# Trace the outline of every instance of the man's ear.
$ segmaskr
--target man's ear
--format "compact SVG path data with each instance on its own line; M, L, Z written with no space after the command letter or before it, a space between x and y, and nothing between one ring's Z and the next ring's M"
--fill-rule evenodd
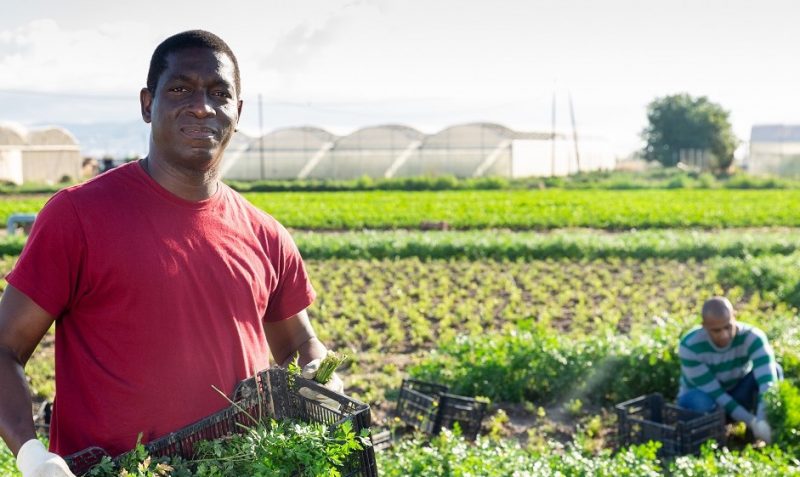
M243 100L239 99L241 100L238 100L237 109L238 113L237 120L237 126L239 121L239 120L241 117L242 108L243 104Z
M140 101L141 111L142 117L145 123L151 123L151 112L153 97L151 93L148 88L142 88L140 92Z

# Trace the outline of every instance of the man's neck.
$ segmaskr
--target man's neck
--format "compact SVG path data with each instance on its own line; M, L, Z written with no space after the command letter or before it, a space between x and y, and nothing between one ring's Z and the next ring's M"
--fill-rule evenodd
M196 202L210 198L219 190L219 176L217 168L206 171L189 170L173 166L163 161L155 160L148 156L141 160L141 164L145 172L160 185L173 194L185 200Z

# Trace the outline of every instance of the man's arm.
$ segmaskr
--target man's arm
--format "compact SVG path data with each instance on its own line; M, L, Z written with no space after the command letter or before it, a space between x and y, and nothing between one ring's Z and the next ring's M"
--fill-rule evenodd
M757 382L759 389L759 396L757 412L758 419L765 419L766 414L765 403L763 398L764 394L772 385L778 381L777 364L775 359L774 352L769 344L766 336L762 332L754 330L752 331L754 338L748 349L748 354L753 364L753 375Z
M302 366L315 359L323 359L326 355L328 349L318 340L305 310L304 310L286 319L273 322L264 322L266 337L275 362L283 367L290 362L295 353L299 354L298 365Z
M8 284L0 300L0 434L12 452L16 455L22 444L36 437L32 414L32 399L24 373L24 367L36 347L52 324L55 318L40 307L23 293Z

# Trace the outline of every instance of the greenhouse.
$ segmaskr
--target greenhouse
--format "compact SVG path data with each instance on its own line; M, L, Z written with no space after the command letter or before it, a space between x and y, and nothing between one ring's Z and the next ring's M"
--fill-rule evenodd
M398 171L400 176L436 175L447 174L459 177L486 176L500 176L509 177L511 173L511 145L514 138L514 131L499 125L486 123L477 123L450 127L426 138L417 154Z
M223 175L226 179L245 180L300 178L307 177L309 172L326 156L335 143L336 136L322 129L313 127L297 127L277 130L258 138L250 139L238 132L228 147L223 165Z
M345 136L338 137L320 128L306 127L282 129L267 134L260 139L235 138L226 153L222 174L226 179L243 180L276 179L352 179L364 176L375 178L426 176L484 177L489 176L508 177L562 175L583 170L609 169L614 167L614 158L602 140L586 138L578 149L573 138L560 133L520 132L495 123L471 123L452 126L433 134L425 134L411 127L393 124L365 127Z
M800 175L800 125L754 125L751 132L749 156L745 163L748 171L755 174L790 175L795 176Z
M15 126L5 125L0 127L0 180L20 184L24 182L54 183L66 179L75 180L81 177L83 161L78 143L74 136L63 128L51 127L28 131Z
M339 139L329 153L315 168L310 171L309 177L319 179L329 178L338 179L348 179L357 178L365 175L375 178L394 176L396 172L408 158L418 154L424 135L415 129L398 125L386 125L364 128Z

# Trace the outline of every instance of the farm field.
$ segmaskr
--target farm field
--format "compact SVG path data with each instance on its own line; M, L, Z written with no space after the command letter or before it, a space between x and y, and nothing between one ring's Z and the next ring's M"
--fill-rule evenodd
M794 213L800 205L800 190L565 190L531 190L408 192L391 191L290 193L244 193L253 204L273 215L287 227L299 229L340 230L420 228L424 222L442 222L455 229L506 228L520 230L553 229L569 227L583 227L613 230L692 227L700 228L800 226L800 215ZM0 203L0 223L4 224L12 212L36 212L46 202L47 196L6 197Z
M727 294L743 322L760 325L771 339L789 380L800 381L800 296L800 229L798 191L685 190L581 191L349 192L325 193L253 193L250 199L288 226L301 229L293 232L319 297L309 311L321 339L339 350L349 350L358 358L343 371L349 393L372 404L375 425L395 429L391 414L401 379L410 376L446 383L456 392L487 397L493 402L480 439L475 445L449 433L427 444L415 436L378 455L383 475L469 475L482 465L508 476L508 461L524 475L732 475L731 469L754 469L752 475L800 475L796 449L784 455L775 448L726 451L708 448L701 457L663 462L648 445L613 454L616 419L610 405L655 390L673 398L677 388L677 338L699 320L699 305L712 294ZM52 398L52 336L48 336L28 366L32 387L40 398ZM11 269L23 244L19 237L0 238L0 277ZM423 221L445 221L457 231L367 230L360 229L418 228ZM430 469L444 463L460 471L448 474ZM742 448L744 439L733 435L734 446Z

